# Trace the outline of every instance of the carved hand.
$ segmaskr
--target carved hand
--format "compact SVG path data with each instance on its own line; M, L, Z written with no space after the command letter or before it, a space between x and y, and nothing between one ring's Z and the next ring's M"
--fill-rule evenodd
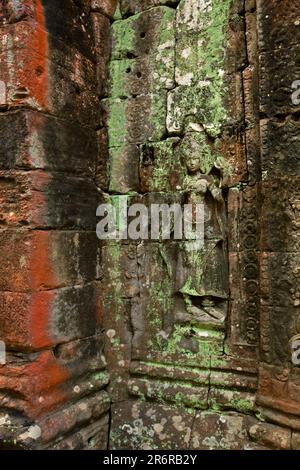
M211 184L209 188L212 195L215 200L222 203L223 201L224 203L223 197L222 190Z
M205 179L201 179L195 183L194 186L194 190L199 193L204 194L207 192L208 187L208 183Z

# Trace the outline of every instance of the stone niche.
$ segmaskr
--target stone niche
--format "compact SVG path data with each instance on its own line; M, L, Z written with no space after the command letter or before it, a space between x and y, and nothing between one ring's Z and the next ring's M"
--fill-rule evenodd
M254 98L257 92L258 54L256 43L256 6L241 2L180 0L174 1L121 2L111 26L111 52L108 94L102 101L105 111L110 169L109 196L116 207L125 199L128 206L138 202L149 208L154 204L171 205L199 204L203 207L204 227L202 244L176 237L176 228L172 225L170 239L123 240L106 242L102 252L103 272L103 306L107 335L107 352L111 379L109 387L113 402L111 440L111 448L257 448L258 444L251 440L248 430L255 421L255 396L258 378L259 314L259 243L260 177L259 110Z

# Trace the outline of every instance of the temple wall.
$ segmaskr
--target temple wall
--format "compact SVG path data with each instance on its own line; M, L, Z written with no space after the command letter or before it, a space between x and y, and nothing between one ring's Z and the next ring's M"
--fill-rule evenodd
M299 101L300 74L298 57L300 22L294 0L65 0L20 1L0 1L0 224L0 339L6 346L6 361L0 368L0 441L32 448L81 449L297 449L300 445L299 369L293 355L300 331L298 279L299 275ZM190 240L145 236L147 224L150 232L154 221L143 218L140 229L145 239L98 240L96 210L100 203L111 204L118 214L122 205L142 204L150 212L154 204L180 205L200 201L205 210L204 243L199 254L191 255Z

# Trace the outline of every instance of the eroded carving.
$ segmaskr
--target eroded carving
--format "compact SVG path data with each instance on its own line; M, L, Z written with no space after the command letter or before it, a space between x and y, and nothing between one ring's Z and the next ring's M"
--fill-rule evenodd
M209 326L224 325L227 310L228 288L228 276L226 250L226 207L223 195L223 182L224 164L220 157L214 160L210 147L206 141L205 135L201 133L189 133L183 140L181 146L181 154L187 170L187 174L184 183L184 190L186 194L186 203L196 205L204 205L204 243L200 240L184 240L180 245L178 256L176 274L176 285L177 299L175 311L176 322L195 322ZM192 224L197 224L194 216Z

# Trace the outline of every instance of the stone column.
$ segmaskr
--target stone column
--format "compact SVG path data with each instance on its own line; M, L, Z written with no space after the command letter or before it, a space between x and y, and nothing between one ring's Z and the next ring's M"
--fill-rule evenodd
M0 440L35 448L106 448L108 425L109 398L104 389L108 381L103 352L103 315L99 307L99 247L95 232L98 195L95 181L98 155L98 140L99 116L96 71L96 57L90 1L29 1L23 2L7 1L1 3L0 80L1 98L0 133L1 139L0 162L0 205L1 209L0 254L1 275L0 288L0 340L5 344L6 352L5 364L0 367L0 387L1 415Z
M299 390L300 371L296 356L293 360L293 345L300 331L299 252L300 189L299 170L300 129L299 122L299 83L300 76L299 55L300 22L298 9L296 3L288 0L281 2L270 0L259 1L258 18L260 73L260 117L263 203L262 208L261 251L260 267L261 283L261 358L258 395L257 400L265 417L271 421L300 431ZM292 444L299 448L299 437L296 433Z

